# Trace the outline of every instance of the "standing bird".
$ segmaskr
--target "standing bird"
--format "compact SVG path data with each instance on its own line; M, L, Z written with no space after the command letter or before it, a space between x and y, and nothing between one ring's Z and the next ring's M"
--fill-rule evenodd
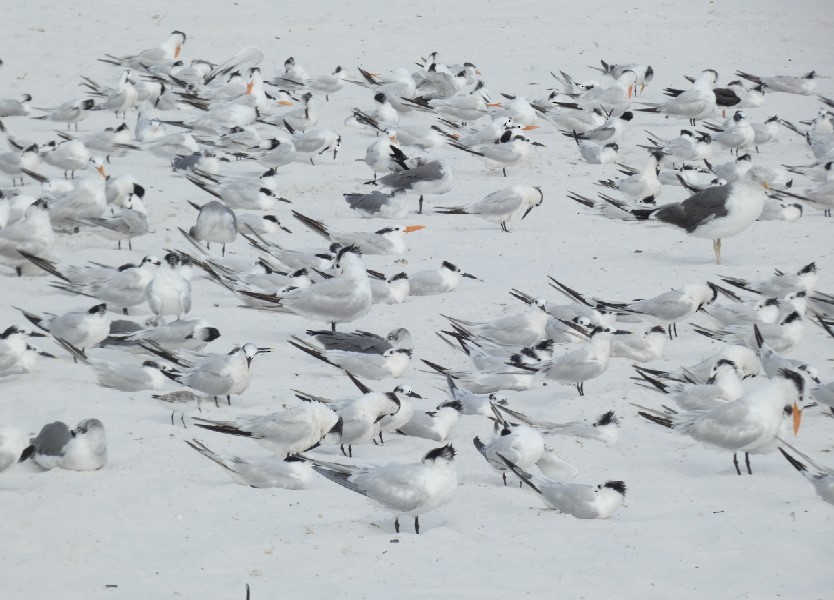
M762 189L768 187L766 182L758 182L753 174L749 173L741 180L725 186L714 186L696 193L680 203L670 203L655 209L635 209L630 212L639 220L653 220L680 228L692 236L712 239L717 264L721 264L721 242L723 238L735 236L745 230L757 220L763 211L766 196Z
M232 242L236 239L238 231L237 217L232 209L217 201L211 201L201 207L193 203L189 203L199 211L195 225L189 229L188 235L196 241L205 241L208 249L211 242L222 243L222 256L225 256L225 245Z
M747 470L752 475L748 453L767 453L776 449L776 442L786 415L792 417L794 434L798 432L801 420L801 411L798 404L806 398L806 380L799 372L783 369L778 376L761 387L750 391L737 400L719 405L711 409L665 414L645 409L638 412L640 416L671 429L675 429L702 443L733 452L733 461L737 474L741 475L737 454L744 451Z
M454 460L456 453L451 443L428 452L420 463L359 467L321 461L308 458L318 473L343 487L367 497L395 515L394 525L396 533L400 532L399 515L414 516L415 533L420 534L419 516L450 501L458 483Z
M165 265L160 266L155 272L153 278L147 286L147 300L149 308L156 316L156 325L163 321L165 316L174 315L179 319L185 314L190 312L192 302L191 295L190 267L184 264L180 256L170 251L164 258Z
M65 423L58 421L45 425L37 436L31 439L29 447L24 450L21 456L21 462L30 458L47 471L57 467L70 470L85 471L97 470L103 467L107 460L106 437L103 425L98 419L87 419L80 422L73 431Z
M421 161L415 166L404 165L404 170L388 174L378 179L376 183L396 190L400 189L414 191L420 194L418 205L418 213L422 213L424 194L444 194L452 188L452 171L450 166L446 161L434 159L427 161Z
M488 221L500 224L502 231L509 232L507 225L508 221L522 220L536 207L540 206L543 201L543 193L540 187L514 186L491 193L481 200L467 205L455 207L438 207L435 212L442 214L469 214L476 215Z
M248 343L237 347L227 354L212 357L173 376L180 383L195 390L214 398L216 404L218 396L226 396L228 404L232 394L241 394L249 387L251 376L251 365L254 358L259 354L271 352L272 348L262 348Z
M702 72L694 82L691 88L661 104L651 105L647 108L637 110L643 112L652 112L664 114L678 118L687 118L693 127L696 120L708 117L715 111L716 103L716 97L713 89L718 79L718 72L709 69Z

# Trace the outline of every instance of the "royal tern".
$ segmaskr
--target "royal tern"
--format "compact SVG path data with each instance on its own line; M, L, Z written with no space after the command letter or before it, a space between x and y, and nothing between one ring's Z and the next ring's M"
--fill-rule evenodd
M307 462L295 456L289 456L283 459L272 456L248 460L232 455L220 455L212 451L201 442L195 439L190 441L186 440L186 444L204 456L222 467L236 483L254 488L279 488L296 490L306 488L312 479L312 470Z
M89 471L101 469L107 461L106 437L103 424L96 418L80 421L74 430L70 430L65 423L58 421L45 425L37 436L31 439L30 443L21 456L21 461L30 458L46 471L55 468L82 471Z
M552 479L548 477L531 474L526 472L499 454L499 458L526 484L532 489L539 494L546 505L560 513L569 515L582 519L609 518L622 506L626 492L626 484L622 481L611 481L598 485L593 485L566 483Z
M332 231L323 223L307 216L293 209L292 215L308 228L330 242L336 242L344 246L354 246L363 254L373 255L388 254L403 254L407 249L403 235L424 229L425 225L415 225L386 227L374 232L340 232Z
M736 400L721 404L711 409L668 414L660 413L646 409L637 413L645 418L668 428L677 430L702 443L733 452L733 461L737 474L741 475L737 457L737 452L744 452L748 474L752 474L748 453L767 453L776 449L775 442L782 428L785 415L792 417L794 434L798 432L801 420L800 402L804 403L806 392L806 383L804 377L795 371L782 370L779 375L761 386L746 393Z

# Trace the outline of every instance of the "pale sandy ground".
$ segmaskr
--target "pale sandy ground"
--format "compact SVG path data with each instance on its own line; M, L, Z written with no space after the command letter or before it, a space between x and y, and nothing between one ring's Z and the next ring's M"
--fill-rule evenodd
M657 404L661 397L633 386L627 361L618 360L578 398L574 389L554 384L510 397L515 406L562 421L590 418L612 408L625 417L620 443L613 447L556 439L550 443L579 468L578 482L624 479L629 489L626 505L612 520L585 522L545 510L534 494L503 486L470 444L473 435L489 436L492 427L484 418L463 418L454 434L461 482L454 501L422 518L423 535L395 534L389 514L318 477L308 491L258 490L233 485L220 470L182 443L194 435L215 449L253 457L263 452L255 443L170 426L169 415L144 393L126 394L99 389L90 370L64 358L39 363L33 373L1 381L0 421L34 433L47 421L99 417L108 429L109 463L98 473L38 472L20 465L0 478L0 597L12 599L186 598L239 599L248 581L254 598L322 598L828 598L834 588L830 540L834 513L779 455L753 456L754 477L736 477L728 454L715 452L640 420L630 402ZM31 92L40 107L83 96L79 75L114 83L120 70L95 61L105 53L128 54L156 45L176 28L189 34L183 57L221 61L246 45L258 46L268 57L261 66L268 77L291 54L313 75L330 71L338 64L386 72L436 50L446 62L475 61L492 91L538 97L554 83L549 71L564 70L582 79L602 77L587 67L600 61L651 63L657 75L644 99L659 99L662 87L686 85L681 75L715 67L725 83L737 68L760 74L819 72L833 76L829 40L834 18L830 2L766 2L492 3L464 2L260 3L15 3L4 7L0 29L0 98ZM509 235L474 217L411 216L406 222L429 225L411 238L405 268L386 257L369 257L367 265L390 272L428 268L447 258L483 278L445 296L409 299L403 306L378 306L354 326L381 332L407 326L416 338L416 355L460 367L464 362L435 338L444 314L479 320L522 310L506 292L512 287L558 299L545 282L548 273L594 295L619 299L641 297L722 275L758 278L815 260L820 269L820 289L833 291L831 223L813 208L798 223L759 223L724 245L725 266L714 266L709 241L593 217L565 198L567 189L594 195L596 180L616 170L580 163L571 142L547 125L534 136L547 146L505 180L472 157L444 148L455 169L455 189L432 205L463 204L514 182L542 186L546 203ZM232 407L205 408L204 416L223 418L243 412L263 415L292 401L290 387L332 397L352 393L344 377L289 348L284 339L312 325L296 317L240 310L232 295L200 279L194 285L194 310L219 326L224 336L208 347L221 354L240 341L273 346L277 352L258 358L251 387ZM344 230L376 226L349 213L340 194L361 189L369 171L358 162L373 136L341 125L352 106L370 107L370 92L350 85L323 106L322 124L343 132L341 155L316 167L296 163L281 170L281 191L299 209ZM112 174L131 173L145 184L154 232L120 253L104 239L85 234L58 241L61 261L119 263L170 247L187 248L175 226L189 226L194 215L183 200L208 200L157 158L134 153L109 165ZM3 280L0 324L24 323L12 306L55 312L90 304L52 290L46 278ZM747 112L756 121L776 114L794 121L813 117L820 105L815 98L771 94L762 108ZM809 411L797 444L830 465L831 421L816 408ZM385 447L357 447L357 461L415 460L434 443L395 436ZM624 163L642 164L644 127L665 136L682 125L641 114L622 143ZM660 367L692 362L717 348L684 325ZM754 158L765 165L810 163L811 155L799 138L785 130L780 141ZM795 356L814 360L824 380L831 380L832 341L811 325ZM414 364L404 378L426 397L425 411L444 399L443 380ZM51 138L50 123L10 118L5 124L15 136L43 142ZM320 240L290 221L292 247L318 247ZM86 132L117 124L112 114L97 113L81 125ZM253 164L233 164L228 172L256 174ZM229 248L230 255L252 256L241 240ZM818 89L830 97L834 88L826 78ZM665 193L664 201L683 198L676 188Z

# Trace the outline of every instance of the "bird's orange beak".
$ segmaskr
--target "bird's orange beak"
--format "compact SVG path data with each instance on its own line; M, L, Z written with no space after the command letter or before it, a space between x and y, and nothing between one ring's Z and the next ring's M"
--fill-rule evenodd
M278 103L279 105L284 106L292 106L293 104L293 102L285 100L279 100Z
M405 233L409 233L421 230L426 228L426 226L422 225L411 225L406 227L405 227L404 231Z
M631 84L628 87L628 94L627 94L629 99L632 97L634 86L635 85Z
M389 141L390 141L396 144L398 141L396 135L392 135L390 136L389 137Z
M794 435L797 435L800 427L802 414L802 410L798 407L797 403L793 403L793 410L792 414L793 418L793 429Z
M502 107L503 109L503 106L501 102L497 102L493 103L487 103L487 106L490 107Z
M539 128L539 126L533 125L529 125L522 128L523 131L529 131L534 130Z
M179 56L181 51L181 45L178 44L175 49L175 58L176 60Z
M761 184L764 189L769 190L770 185L766 182L764 182Z
M481 75L481 71L478 69L476 69L476 73L477 75Z
M246 90L245 94L251 94L254 87L254 81L251 81L246 84Z
M108 178L105 170L104 165L100 165L96 167L96 169L104 179Z

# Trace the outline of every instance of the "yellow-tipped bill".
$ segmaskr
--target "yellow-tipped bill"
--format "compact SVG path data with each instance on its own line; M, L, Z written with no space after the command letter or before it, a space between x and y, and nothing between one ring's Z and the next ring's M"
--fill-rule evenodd
M405 233L409 233L421 230L426 228L426 226L422 225L411 225L406 227L405 227L404 231Z

